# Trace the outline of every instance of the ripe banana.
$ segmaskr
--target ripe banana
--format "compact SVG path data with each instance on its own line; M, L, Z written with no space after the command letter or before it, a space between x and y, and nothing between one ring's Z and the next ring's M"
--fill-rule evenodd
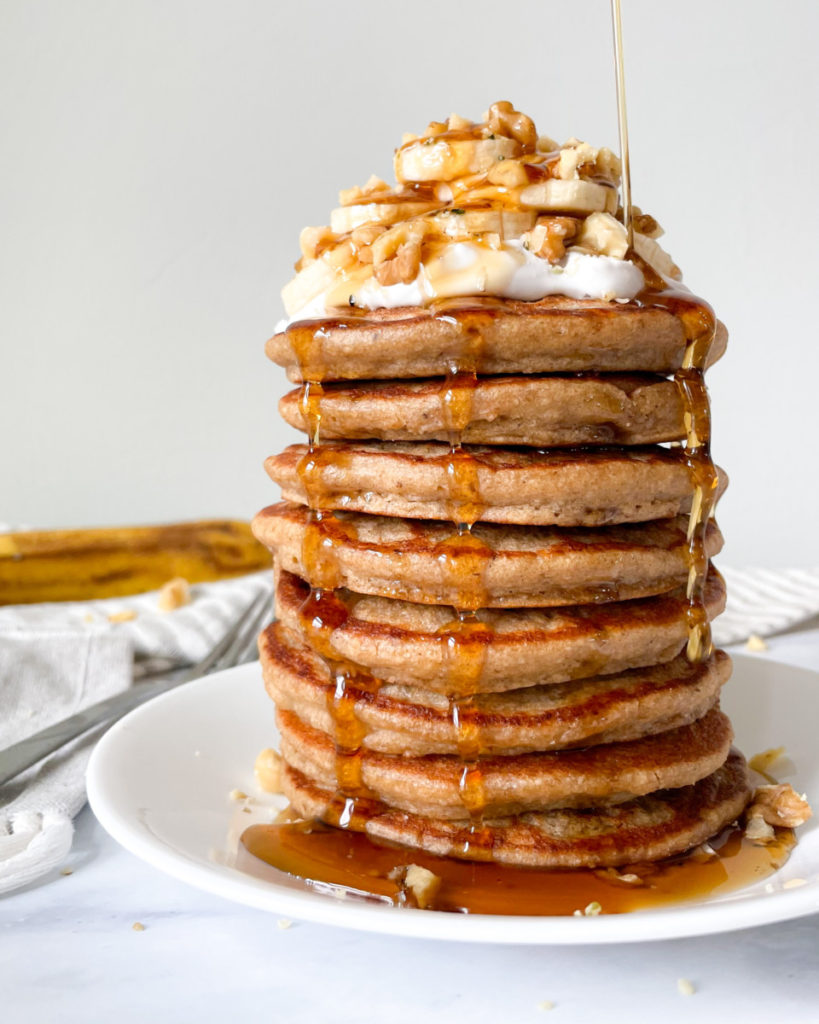
M464 209L460 211L456 209L443 211L430 218L437 228L444 234L450 237L459 237L466 234L475 235L489 233L498 233L501 237L517 238L536 224L537 214L535 210L491 209Z
M661 246L653 239L638 232L634 232L633 246L638 255L655 270L662 275L676 280L682 277L681 271Z
M431 136L425 139L412 142L396 151L394 163L396 179L400 182L449 181L471 174L487 172L500 158L514 157L521 152L521 145L513 139L501 136L481 139L448 139Z
M541 210L556 211L572 213L616 212L618 199L617 192L614 188L603 186L583 179L567 180L555 178L531 185L523 189L520 194L520 201L523 206Z
M227 578L260 570L270 565L270 554L253 536L246 522L217 520L150 526L18 532L0 535L0 605L75 600L87 600L138 593L156 589L173 577L183 577L191 583Z
M375 202L339 207L331 212L331 228L337 235L345 234L364 224L375 223L387 226L411 219L441 206L440 202L418 201L392 202Z
M281 295L288 316L293 316L313 299L329 290L341 273L355 264L356 260L351 243L347 241L325 252L318 258L304 265L294 278L283 287Z

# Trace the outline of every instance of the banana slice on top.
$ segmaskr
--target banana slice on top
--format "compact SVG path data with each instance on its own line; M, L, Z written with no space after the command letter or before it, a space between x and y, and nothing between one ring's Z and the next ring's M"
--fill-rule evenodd
M521 190L519 197L521 204L526 207L542 210L572 213L617 212L618 196L615 188L601 185L582 179L566 180L553 178L539 183L533 184Z
M331 289L337 281L340 275L344 275L352 269L356 262L352 245L349 240L324 252L316 259L304 265L292 280L282 288L281 296L288 316L293 316L315 298Z
M375 223L387 226L406 221L440 207L442 203L437 201L397 200L392 196L388 201L382 200L340 207L333 210L331 214L331 227L333 232L340 235L348 233L365 224Z
M537 212L533 210L524 210L481 208L476 209L464 208L444 210L430 218L442 234L452 237L490 233L495 233L508 238L517 238L534 227L537 219Z
M677 280L681 278L681 272L668 253L653 239L639 232L634 232L633 245L635 251L655 270L664 276Z
M501 136L482 138L451 138L447 134L413 141L399 148L395 154L394 164L396 177L399 182L450 181L467 175L486 172L501 158L515 157L521 153L521 145L514 139Z

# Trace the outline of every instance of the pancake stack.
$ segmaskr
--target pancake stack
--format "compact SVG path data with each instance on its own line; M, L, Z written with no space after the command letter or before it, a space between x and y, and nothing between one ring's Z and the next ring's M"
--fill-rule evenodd
M280 402L281 415L308 438L265 462L285 500L258 513L253 532L274 554L277 620L259 638L265 684L276 705L286 792L296 813L403 845L453 857L541 867L614 866L678 854L716 834L743 811L749 795L744 759L731 748L732 726L719 708L719 691L730 675L730 658L711 647L709 622L724 607L724 582L708 565L723 543L711 511L724 482L708 456L709 416L702 372L724 351L726 334L709 309L630 250L647 283L640 296L624 301L554 295L535 300L457 296L396 308L362 308L351 292L349 307L293 323L268 341L267 352L299 386ZM495 140L500 123L450 127L404 145L397 156L417 145ZM415 181L426 218L498 208L426 191ZM511 119L504 158L550 168L562 159L559 148L539 162ZM377 192L375 206L393 209L406 200L406 168L400 193ZM344 245L350 234L335 232L331 246ZM496 245L478 232L476 244Z

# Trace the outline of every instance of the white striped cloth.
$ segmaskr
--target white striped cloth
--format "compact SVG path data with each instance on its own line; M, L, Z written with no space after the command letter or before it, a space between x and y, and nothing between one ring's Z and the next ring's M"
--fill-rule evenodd
M819 567L812 569L736 569L719 566L720 570L725 579L728 591L726 611L713 623L714 640L717 644L724 645L745 640L751 635L766 636L806 625L819 615Z
M194 663L205 657L262 590L272 593L272 573L268 571L233 580L191 586L191 603L171 612L160 611L157 592L110 600L0 607L0 750L102 699L128 687L134 678L157 669ZM0 788L0 895L34 881L61 865L70 850L73 833L72 819L85 803L84 772L91 750L105 726L86 734ZM112 622L110 616L134 612L134 619Z

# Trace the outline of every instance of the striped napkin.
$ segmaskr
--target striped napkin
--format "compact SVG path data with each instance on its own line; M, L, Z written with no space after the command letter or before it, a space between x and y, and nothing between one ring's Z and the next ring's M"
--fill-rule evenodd
M261 591L272 592L272 574L268 571L228 581L191 586L191 603L167 613L160 610L157 592L119 599L0 607L0 750L96 702L121 691L144 674L197 662L205 657ZM33 882L59 866L72 847L73 819L85 803L84 773L92 747L107 726L101 726L58 751L0 788L0 895Z
M724 645L745 640L751 635L766 636L813 624L819 615L819 567L812 569L733 569L720 566L720 571L725 578L728 591L726 611L715 621L713 628L714 639L717 644Z

